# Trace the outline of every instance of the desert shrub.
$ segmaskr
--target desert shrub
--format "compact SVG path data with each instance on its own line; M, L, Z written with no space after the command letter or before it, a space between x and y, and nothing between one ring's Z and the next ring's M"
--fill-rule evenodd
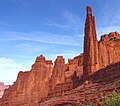
M104 106L120 106L120 94L118 93L114 93L108 96L103 99L102 104Z

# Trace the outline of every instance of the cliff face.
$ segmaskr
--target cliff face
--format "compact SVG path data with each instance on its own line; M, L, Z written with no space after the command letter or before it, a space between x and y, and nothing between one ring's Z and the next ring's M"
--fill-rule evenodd
M59 96L62 98L59 98L57 102L62 101L60 102L64 102L62 96L64 97L67 93L71 95L76 87L80 86L80 88L78 91L79 99L83 99L85 97L80 95L85 95L86 93L87 92L81 93L84 89L85 88L81 88L83 83L83 81L89 80L94 83L96 82L98 83L103 82L107 82L110 80L118 80L120 73L119 75L120 59L120 34L116 32L112 32L108 34L104 35L101 36L101 40L98 42L97 38L94 15L93 17L92 14L92 9L89 7L87 7L87 16L85 26L84 48L84 53L81 54L77 56L72 59L69 59L67 64L65 64L65 60L62 56L58 56L56 60L55 59L54 67L51 60L46 60L44 56L41 55L37 57L35 62L32 66L31 70L26 72L19 71L17 79L16 82L6 90L3 96L0 100L0 106L17 106L19 105L24 106L28 106L30 105L35 106L42 101L47 101L44 103L49 103L53 106L53 105L50 98ZM73 99L77 100L77 96L73 95L72 98ZM71 99L68 95L66 100L71 101ZM42 103L45 104L42 106L47 106L47 104ZM115 64L112 64L116 62L119 62ZM76 102L72 101L73 102L76 104ZM94 84L93 85L90 86L94 86ZM49 101L46 100L48 99Z
M120 34L116 32L111 32L111 33L104 35L101 36L101 40L99 42L99 47L98 45L99 51L99 60L100 68L105 67L110 64L114 62L120 61Z
M94 16L92 16L92 11L91 7L88 6L86 9L87 11L87 16L85 25L85 29L84 44L84 48L83 63L83 71L84 69L83 73L84 77L88 77L86 76L92 73L97 70L99 66L98 57L98 43L96 31Z
M72 76L74 73L75 71L77 74L77 76L81 77L83 74L83 53L81 53L81 54L77 56L72 59L68 59L68 63L66 64L65 65L65 75L66 79Z
M66 82L65 81L65 61L63 57L64 56L58 56L56 60L55 61L55 65L54 65L52 74L49 84L51 85L50 88L52 89L58 84Z
M28 106L30 103L31 105L41 100L41 98L43 98L47 96L49 89L48 83L48 79L51 77L53 64L52 65L52 61L47 61L42 55L38 57L37 57L35 62L32 66L31 71L25 72L19 72L16 82L10 87L8 88L10 89L6 90L3 96L3 101L6 101L6 103L0 104L0 106L9 106L24 105ZM5 98L7 98L7 102L6 100Z
M101 102L104 97L109 95L110 94L114 93L115 91L119 93L120 93L120 62L117 62L99 70L89 76L91 80L90 82L88 81L87 81L74 89L73 89L66 91L65 87L63 88L65 89L60 89L64 86L65 86L67 87L65 83L60 85L59 86L58 84L54 90L55 91L51 91L48 96L46 100L41 103L41 106L81 106L86 106L88 102L89 103L92 103L92 106L102 106L102 102ZM71 83L70 85L72 85Z
M116 32L112 32L108 34L104 35L101 36L101 39L98 43L97 37L95 23L94 16L92 16L92 10L89 6L85 9L87 10L87 15L85 25L85 30L84 43L84 47L83 64L83 74L84 80L87 80L87 77L97 71L98 69L103 68L111 64L112 63L120 61L120 34Z

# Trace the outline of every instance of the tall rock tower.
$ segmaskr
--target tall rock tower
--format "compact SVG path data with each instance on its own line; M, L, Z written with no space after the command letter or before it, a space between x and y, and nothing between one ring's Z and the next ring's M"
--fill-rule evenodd
M91 7L87 6L86 11L87 9L87 15L85 25L84 34L85 32L84 41L84 49L83 64L83 75L84 79L87 79L88 76L99 68L98 55L98 42L97 38L96 29L95 23L94 16L92 16L92 11Z

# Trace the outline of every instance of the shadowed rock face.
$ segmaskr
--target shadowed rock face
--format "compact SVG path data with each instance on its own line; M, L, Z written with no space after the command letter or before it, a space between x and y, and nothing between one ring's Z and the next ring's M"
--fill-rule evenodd
M38 106L36 105L40 104L43 106L48 106L49 103L52 106L67 105L71 105L75 106L78 102L85 104L85 95L90 96L89 101L93 101L96 100L98 104L99 100L100 102L98 90L99 86L101 88L105 88L105 90L101 89L101 91L104 97L104 91L106 96L110 91L110 93L116 89L116 87L118 88L118 92L120 92L119 88L117 85L113 85L112 90L108 89L106 86L117 80L118 81L114 84L119 83L120 73L120 34L116 32L112 32L108 34L104 35L101 36L101 40L98 42L97 38L94 15L93 17L92 15L92 11L91 7L88 6L86 9L87 12L85 26L84 47L84 53L74 57L73 59L69 59L67 64L65 64L65 60L62 56L58 56L54 63L54 67L51 60L46 60L44 56L41 55L36 58L35 62L32 66L31 70L26 72L20 71L18 75L17 79L14 84L7 89L6 89L4 94L2 98L0 100L0 106L34 106ZM106 83L104 84L100 85L102 84L100 83ZM87 84L86 88L84 85L86 85ZM108 92L105 92L106 89ZM92 92L91 88L93 88ZM96 106L96 103L95 105L92 106ZM108 82L111 81L113 82ZM91 92L86 92L89 91ZM96 94L98 95L93 95Z
M55 59L55 64L53 68L53 74L52 72L51 82L49 82L53 85L51 87L53 88L58 84L66 82L65 81L65 61L63 57L64 56L58 56L56 60Z
M120 62L118 62L113 64L112 64L95 72L95 73L89 76L89 81L87 81L82 84L74 89L73 89L66 91L66 89L62 89L61 91L61 87L65 86L65 83L60 85L57 85L56 87L47 98L44 102L41 103L41 106L74 106L80 106L81 103L81 106L86 106L87 104L92 102L92 106L102 106L102 102L101 101L103 98L104 97L112 93L116 92L120 93ZM56 91L59 91L63 94L58 94L60 93ZM51 96L52 94L52 98Z

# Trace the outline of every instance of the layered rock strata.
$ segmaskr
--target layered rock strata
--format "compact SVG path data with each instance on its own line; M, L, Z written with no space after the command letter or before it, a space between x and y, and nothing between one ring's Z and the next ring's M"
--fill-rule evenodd
M39 104L42 106L76 106L80 105L84 106L88 104L86 103L92 103L92 106L102 106L102 101L104 97L111 94L115 92L120 93L120 62L119 62L112 64L95 72L95 73L89 76L89 81L87 81L82 84L74 89L73 88L69 90L64 89L64 90L59 87L62 86L62 87L66 84L57 85L55 89L52 92L51 90L52 96L51 98L49 94L45 101L43 101ZM83 79L79 79L79 81L81 80ZM57 92L59 91L60 93ZM72 85L71 83L70 85ZM60 95L57 95L58 94Z
M46 105L54 106L67 105L74 106L78 104L79 103L81 103L85 105L86 100L85 97L87 96L91 97L87 100L99 103L100 99L99 88L103 88L101 90L103 97L105 91L105 95L109 94L110 93L116 89L119 89L116 91L120 92L119 87L120 89L120 85L117 85L118 82L119 84L120 78L120 34L116 32L112 32L108 34L104 35L102 35L100 41L98 42L97 38L94 15L93 17L92 15L92 11L91 7L88 6L86 10L87 10L87 16L85 26L84 48L84 53L81 54L77 56L72 59L69 59L67 64L65 64L65 60L62 56L58 56L56 60L55 59L54 67L51 60L46 60L44 56L41 55L37 57L35 62L32 66L31 70L26 72L20 71L18 75L17 79L13 85L8 88L10 89L6 89L4 94L2 98L0 100L0 106L36 106L41 104L43 106L48 106ZM111 88L109 90L107 86ZM95 103L93 106L97 106ZM114 84L113 85L112 87L109 86ZM92 90L91 92L91 88L93 88Z
M84 44L84 48L83 63L83 71L84 69L83 73L84 77L86 77L90 74L97 70L99 67L98 52L98 43L96 31L94 16L92 16L92 11L91 7L88 6L86 9L87 11L87 15L85 25L85 29Z
M85 30L84 43L84 47L83 64L83 73L84 81L87 80L87 77L97 71L98 69L103 68L111 64L112 63L120 61L120 34L116 32L112 32L108 34L102 35L100 40L98 43L97 37L95 23L94 16L92 16L92 10L88 5L87 9L86 7L87 13L85 25Z
M38 102L42 98L48 97L47 96L49 89L48 83L48 79L51 77L53 64L52 61L49 61L45 59L46 58L42 56L42 55L37 57L35 62L32 66L31 71L24 72L20 71L17 78L16 82L11 86L10 85L9 89L5 90L5 92L2 99L2 102L0 102L0 106L16 106L20 105L24 106L28 106Z

